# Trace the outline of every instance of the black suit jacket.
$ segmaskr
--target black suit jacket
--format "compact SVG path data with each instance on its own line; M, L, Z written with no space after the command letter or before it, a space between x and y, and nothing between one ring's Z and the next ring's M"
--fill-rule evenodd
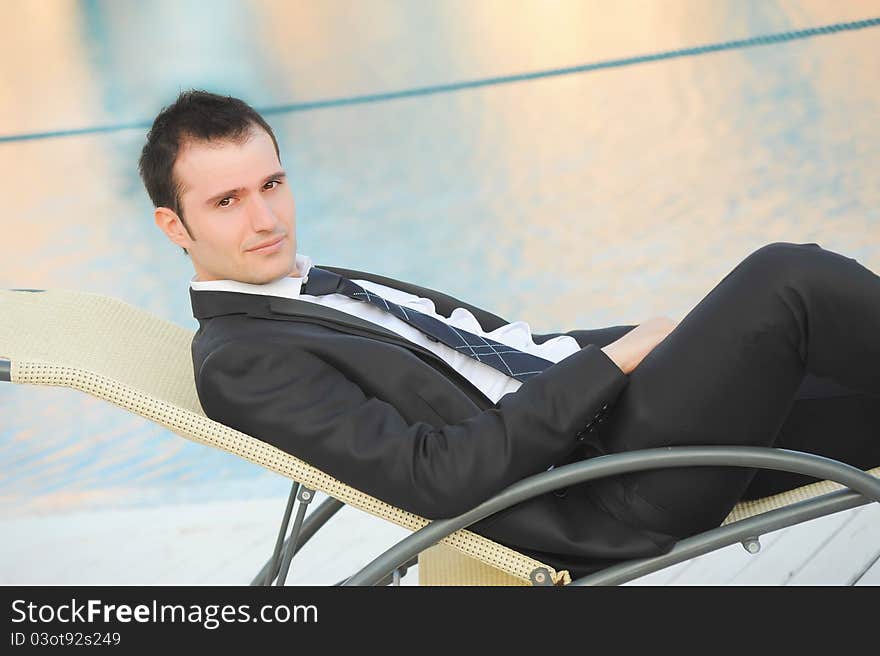
M581 350L553 365L495 403L437 355L376 324L331 308L291 298L221 291L197 291L190 289L193 314L200 324L191 344L196 387L203 409L209 417L273 445L370 495L428 519L453 517L467 511L521 479L587 456L584 439L593 423L610 410L629 379L597 345L581 343L586 330L533 336L539 344L559 334L577 336ZM673 545L664 537L623 524L592 502L585 485L541 495L472 524L468 529L579 576L623 559L664 554ZM366 279L433 300L438 313L448 317L456 306L470 310L487 332L507 323L503 318L437 291L362 271L316 265L352 279ZM621 326L618 335L633 327Z

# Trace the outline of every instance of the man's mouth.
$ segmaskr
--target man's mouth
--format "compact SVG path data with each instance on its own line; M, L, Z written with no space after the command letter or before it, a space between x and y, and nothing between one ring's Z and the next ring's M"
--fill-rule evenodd
M275 240L258 248L250 249L245 252L258 253L267 253L272 252L280 248L285 238L283 236Z

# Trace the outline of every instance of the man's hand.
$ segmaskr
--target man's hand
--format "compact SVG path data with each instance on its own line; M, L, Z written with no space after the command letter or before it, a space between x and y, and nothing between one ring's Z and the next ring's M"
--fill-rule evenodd
M678 322L670 318L661 316L651 318L640 324L622 337L601 349L627 375L635 369L645 356L658 344L677 326Z

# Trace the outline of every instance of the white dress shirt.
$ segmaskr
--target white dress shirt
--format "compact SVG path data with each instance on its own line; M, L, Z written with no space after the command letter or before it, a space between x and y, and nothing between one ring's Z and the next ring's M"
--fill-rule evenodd
M431 341L423 332L389 312L371 304L337 293L316 296L300 293L302 284L312 265L311 257L297 253L296 260L299 277L283 277L265 284L254 284L231 280L198 281L194 274L189 285L196 291L209 290L238 292L291 298L327 306L382 326L435 353L465 377L495 403L505 394L516 391L522 382L443 343ZM465 308L455 308L449 317L437 314L433 301L384 285L362 279L351 279L358 285L404 307L411 308L456 327L546 359L555 363L581 349L574 337L566 335L556 336L539 345L534 342L529 325L522 321L513 322L486 333L473 314Z

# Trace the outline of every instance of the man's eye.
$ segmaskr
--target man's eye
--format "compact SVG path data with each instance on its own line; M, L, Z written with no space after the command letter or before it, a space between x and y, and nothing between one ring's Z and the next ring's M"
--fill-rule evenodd
M220 200L216 205L219 207L227 207L230 206L223 203L233 197L227 197ZM271 180L264 185L264 188L270 184L275 183L279 185L283 183L279 180ZM273 189L277 187L272 187Z

